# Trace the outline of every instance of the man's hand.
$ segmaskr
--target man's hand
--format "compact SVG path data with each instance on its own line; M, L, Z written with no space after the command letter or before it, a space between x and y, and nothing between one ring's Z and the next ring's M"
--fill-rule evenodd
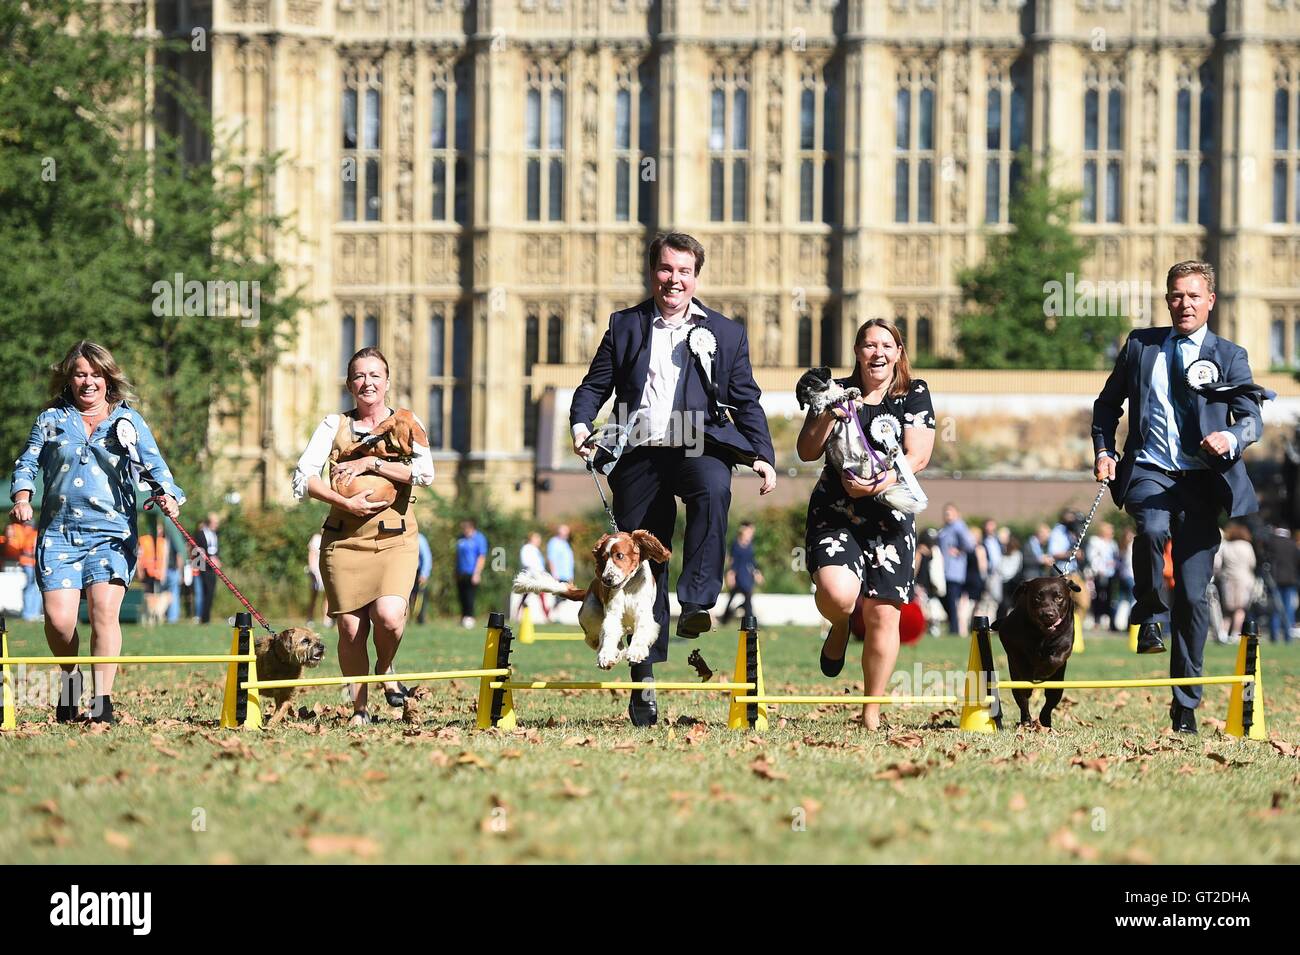
M1116 461L1110 454L1098 455L1094 470L1094 474L1095 480L1099 482L1106 481L1114 481L1116 472Z
M1206 436L1202 441L1200 447L1205 450L1210 452L1217 456L1225 456L1229 454L1231 446L1226 432L1215 432Z
M170 518L174 520L179 516L179 505L174 497L170 495L164 495L159 504L160 509Z
M575 426L573 434L573 448L574 452L585 461L590 460L591 456L595 454L596 449L594 444L586 444L591 432L585 425L580 424Z
M756 460L753 466L753 470L764 479L760 489L760 495L765 495L775 489L777 481L775 469L772 464L762 460Z
M30 499L23 499L15 502L9 513L10 518L14 521L20 523L24 523L33 520L33 510L30 503Z

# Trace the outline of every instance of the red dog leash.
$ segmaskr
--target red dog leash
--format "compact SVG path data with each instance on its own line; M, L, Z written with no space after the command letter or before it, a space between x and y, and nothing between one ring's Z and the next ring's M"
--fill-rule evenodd
M203 550L177 519L168 514L168 518L194 550L198 552L207 566L211 568L232 593L264 628L274 637L276 632L261 614L251 604L231 581L217 564L211 561ZM159 504L161 509L162 495L155 494L148 499L144 506L144 510L150 510L155 503Z

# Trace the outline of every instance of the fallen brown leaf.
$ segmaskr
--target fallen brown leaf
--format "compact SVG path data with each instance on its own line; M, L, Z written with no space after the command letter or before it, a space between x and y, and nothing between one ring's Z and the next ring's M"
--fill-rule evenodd
M760 756L751 763L749 768L758 777L766 780L777 781L785 780L789 778L788 774L775 770L765 757Z
M562 779L562 786L560 794L566 798L575 799L585 798L591 794L592 790L590 787L579 786L574 784L569 778Z

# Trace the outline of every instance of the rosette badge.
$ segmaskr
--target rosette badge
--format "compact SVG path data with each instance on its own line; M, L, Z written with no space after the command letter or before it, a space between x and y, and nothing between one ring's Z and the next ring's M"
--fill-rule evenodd
M712 376L713 360L717 350L717 341L715 335L707 328L701 325L695 325L687 335L687 344L690 351L699 361L706 379L711 387L714 385Z
M1191 363L1186 370L1186 381L1190 388L1198 391L1209 385L1217 384L1222 379L1222 370L1216 362L1208 358L1199 358Z

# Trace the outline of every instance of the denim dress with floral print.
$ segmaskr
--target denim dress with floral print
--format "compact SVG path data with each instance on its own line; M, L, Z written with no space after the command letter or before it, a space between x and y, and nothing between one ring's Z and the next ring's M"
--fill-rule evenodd
M44 485L36 558L37 583L42 591L85 588L96 582L118 581L129 586L135 570L138 548L136 525L136 487L127 453L118 443L113 428L125 416L136 426L142 470L165 492L182 504L186 498L159 452L155 438L141 415L121 401L89 436L80 415L72 405L62 402L39 413L24 451L17 460L11 486L11 498L22 490L34 491L38 473Z

